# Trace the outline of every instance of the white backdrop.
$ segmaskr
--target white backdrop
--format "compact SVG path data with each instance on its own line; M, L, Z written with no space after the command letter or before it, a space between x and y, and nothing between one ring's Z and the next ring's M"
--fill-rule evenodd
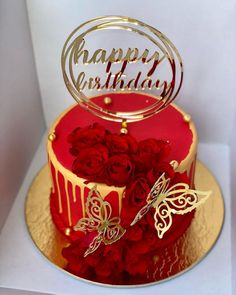
M58 114L74 102L67 91L62 77L60 65L60 57L63 44L71 31L83 22L91 18L104 15L125 15L139 19L157 28L169 37L177 47L183 59L185 70L184 84L177 101L193 116L198 129L201 141L208 142L229 143L236 106L235 94L236 90L235 76L236 70L236 61L235 57L236 47L236 0L208 0L204 1L194 0L189 1L183 0L176 1L172 0L159 1L155 0L109 1L102 0L96 1L68 0L36 0L32 1L28 0L27 3L35 57L38 76L46 122L49 127Z
M60 68L60 57L62 45L70 32L79 24L93 17L112 14L125 15L140 19L158 28L166 34L178 48L183 58L185 67L185 82L178 101L195 118L201 140L209 143L199 145L199 157L214 173L219 181L225 198L226 212L224 228L216 246L202 262L184 275L165 283L145 289L118 289L100 288L74 280L64 273L56 269L41 256L28 235L24 219L24 206L26 194L32 180L46 160L46 151L45 146L46 136L42 139L3 228L0 234L0 294L7 294L11 292L1 287L47 292L55 294L76 294L80 292L88 294L128 294L142 294L146 291L151 294L161 293L166 294L224 294L236 294L236 234L236 202L233 194L231 203L230 194L230 167L232 193L236 188L235 174L236 148L236 138L231 136L233 127L236 123L235 110L236 110L235 91L236 62L234 57L236 46L236 0L221 1L171 0L159 1L155 0L114 2L102 0L92 1L72 0L28 0L27 2L36 64L45 118L48 126L65 107L73 102L64 85ZM14 197L12 191L17 189L24 174L44 129L37 80L34 71L34 63L28 29L27 17L25 11L25 0L0 0L0 54L1 66L0 73L1 83L0 91L1 131L4 139L0 146L1 165L2 171L0 180L6 180L8 191L4 194L6 200ZM2 206L0 214L6 215L9 208ZM6 163L9 168L8 172L2 164ZM17 290L16 294L29 294ZM12 154L18 156L17 167L16 161ZM230 143L231 157L229 157L229 144ZM230 290L232 282L235 288ZM232 210L232 226L230 221L231 215ZM22 138L22 130L26 131Z
M22 0L16 2L11 0L9 1L0 1L0 127L0 227L0 232L3 225L25 175L45 128L42 111L39 88L36 74L28 21L25 2Z

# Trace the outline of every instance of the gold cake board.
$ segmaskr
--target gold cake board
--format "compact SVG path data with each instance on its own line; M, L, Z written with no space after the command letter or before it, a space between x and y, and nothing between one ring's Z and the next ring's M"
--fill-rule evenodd
M222 194L217 181L211 173L202 162L197 160L195 180L195 185L197 190L212 190L212 194L208 200L201 206L197 209L193 220L190 226L183 236L178 239L174 244L169 247L158 256L158 261L156 270L158 276L153 275L153 282L140 285L119 285L119 287L134 287L155 284L171 279L189 270L204 258L214 245L220 234L223 225L224 217L224 204ZM81 280L100 285L114 286L91 281L78 277L64 270L67 261L62 257L61 252L63 248L69 245L69 243L56 228L52 221L49 206L49 199L51 182L48 167L46 164L36 176L29 189L25 205L25 214L27 226L32 239L37 247L44 256L57 267L64 271L69 275ZM165 264L165 271L161 268Z

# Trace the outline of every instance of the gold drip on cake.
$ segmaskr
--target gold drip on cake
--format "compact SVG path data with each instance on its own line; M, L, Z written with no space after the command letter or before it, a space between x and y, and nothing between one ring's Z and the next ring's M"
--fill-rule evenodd
M80 196L82 207L82 212L84 218L86 216L85 211L85 206L84 195L85 185L81 184L79 188L80 188Z
M59 213L62 213L63 211L62 204L61 193L59 185L59 172L56 168L55 171L55 175L56 183L58 194L58 201Z
M72 188L73 202L75 203L77 201L76 194L76 184L75 184L71 182Z
M170 164L173 168L175 171L177 169L179 165L178 161L174 160L173 159L170 163Z
M55 185L53 180L53 176L51 172L50 174L51 184L52 192L55 193ZM51 161L48 163L51 171L52 171L52 165Z
M71 212L70 199L68 191L68 187L69 181L66 181L65 184L65 191L67 204L68 218L69 226L72 226L71 216Z

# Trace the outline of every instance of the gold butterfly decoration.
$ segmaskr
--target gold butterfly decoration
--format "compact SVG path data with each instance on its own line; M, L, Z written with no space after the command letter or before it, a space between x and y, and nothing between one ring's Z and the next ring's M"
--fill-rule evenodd
M155 227L159 238L163 238L163 235L168 231L172 224L172 214L180 214L182 215L190 212L205 202L211 194L211 191L201 191L190 189L188 184L184 183L178 183L170 187L170 179L166 178L164 172L158 179L155 183L147 197L147 203L137 214L131 224L131 226L138 222L152 207L155 208L154 218L155 220Z
M74 230L78 231L79 230L85 232L85 233L90 232L97 231L97 234L92 241L84 254L84 257L94 252L100 245L103 242L105 245L114 243L118 240L124 235L125 231L120 224L120 217L111 217L112 213L112 208L109 202L103 200L100 194L97 189L95 185L90 191L88 195L85 207L85 211L88 217L82 218L78 221L78 223L74 226Z

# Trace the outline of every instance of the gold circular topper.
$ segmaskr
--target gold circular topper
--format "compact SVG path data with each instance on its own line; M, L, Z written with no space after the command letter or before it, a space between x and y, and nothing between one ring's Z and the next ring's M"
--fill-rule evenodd
M181 58L177 50L170 40L158 30L138 20L132 18L121 16L106 16L96 18L88 21L79 26L70 34L63 47L61 58L61 63L64 81L68 90L72 96L80 105L96 115L107 120L132 122L142 120L151 116L159 112L170 104L176 97L181 87L183 79L183 67ZM118 110L116 111L107 109L98 105L90 100L91 95L86 94L86 91L97 92L104 91L109 97L109 92L119 91L132 92L138 91L153 92L156 96L156 102L144 108L125 112ZM101 44L106 47L96 49L97 44ZM87 72L96 74L90 77ZM118 43L124 45L122 49ZM102 66L104 72L100 71Z

